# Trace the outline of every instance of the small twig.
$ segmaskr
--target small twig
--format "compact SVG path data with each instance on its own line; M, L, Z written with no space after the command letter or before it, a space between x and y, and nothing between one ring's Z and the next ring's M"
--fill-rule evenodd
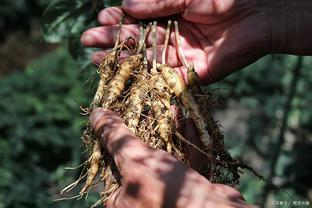
M79 198L82 196L80 194L72 197L67 197L55 199L51 200L54 202L62 201L67 200L76 199L74 198Z
M86 168L86 166L84 166L82 172L81 172L79 177L76 181L62 189L60 193L61 195L65 192L68 192L72 190L80 181L86 177L87 173L87 171L84 175L83 173ZM88 159L87 161L89 161Z
M86 164L89 160L86 160L86 161L79 165L75 167L65 167L65 170L74 170L79 168Z
M113 49L113 50L117 50L118 47L120 43L120 39L122 26L125 18L125 17L124 13L121 17L121 19L118 26L118 32L116 38L115 45ZM113 72L116 72L117 64L117 58L121 50L121 49L116 53L115 54L115 61L114 65Z
M139 45L137 53L140 53L140 48L144 43L144 26L142 22L140 20L139 25Z
M118 46L120 41L121 31L122 25L124 21L125 17L125 15L123 15L122 14L121 19L118 26L118 32L116 38L114 49L116 49Z
M146 44L144 44L143 47L143 53L142 51L143 55L143 63L144 67L146 67L147 69L148 65L148 61L146 49Z
M169 20L168 21L166 32L165 40L162 54L162 64L166 64L166 58L168 45L170 37L171 23L173 21Z
M118 186L116 185L113 186L108 190L101 193L101 195L103 195L107 193L110 193L108 197L104 197L100 199L91 206L90 208L94 208L100 205L105 203L111 196L114 192L114 190L116 190Z
M178 22L176 21L174 21L175 33L176 42L178 51L178 55L180 60L185 67L189 68L190 66L187 61L183 51L181 42L180 37L179 29L178 26Z
M140 24L140 35L139 46L137 52L137 53L141 53L143 49L145 43L149 32L151 28L152 24L151 22L146 28L145 31L143 25ZM142 28L142 32L141 30Z
M102 205L103 207L104 201L101 199L98 200L98 201L93 204L90 208L94 208L100 205Z
M157 67L156 63L157 59L157 30L156 32L157 27L157 23L155 20L153 23L152 36L153 34L153 42L152 46L153 50L153 55L152 68L151 72L152 74L156 74L157 72Z

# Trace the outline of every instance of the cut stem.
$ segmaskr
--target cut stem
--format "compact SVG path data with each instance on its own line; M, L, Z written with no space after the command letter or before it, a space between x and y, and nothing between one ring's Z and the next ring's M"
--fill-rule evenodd
M182 44L181 43L179 30L178 23L177 21L174 21L175 33L176 42L178 51L178 55L180 60L185 67L189 68L190 66L187 61L182 48Z

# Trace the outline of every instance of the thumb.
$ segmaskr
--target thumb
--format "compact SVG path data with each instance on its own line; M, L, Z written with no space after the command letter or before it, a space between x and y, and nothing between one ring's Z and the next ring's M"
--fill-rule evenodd
M136 170L135 167L131 166L132 162L138 158L143 158L150 154L150 150L141 140L137 139L133 133L129 130L121 118L117 115L111 111L102 108L98 108L93 110L90 116L90 122L91 126L94 130L96 136L100 140L101 144L114 159L116 165L122 177L127 177L132 172Z
M141 19L154 18L167 16L176 14L184 12L186 6L185 5L185 1L187 0L124 0L122 3L122 7L126 13L136 18Z

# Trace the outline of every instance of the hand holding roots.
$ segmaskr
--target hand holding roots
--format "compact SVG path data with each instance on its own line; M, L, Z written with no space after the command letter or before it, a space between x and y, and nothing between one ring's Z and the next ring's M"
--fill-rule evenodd
M129 49L127 41L134 39L129 38L115 47L102 61L98 69L100 79L96 93L90 107L90 111L97 107L103 107L111 110L120 115L124 120L130 130L140 139L150 146L156 148L164 150L171 154L184 163L189 164L186 149L192 147L199 151L207 156L208 167L200 173L212 182L217 182L235 186L239 181L239 167L250 168L237 160L233 159L224 146L223 135L220 127L213 118L209 108L212 96L208 96L200 86L198 77L192 65L187 64L189 67L188 77L189 87L185 84L172 67L165 65L165 59L170 30L171 22L168 22L167 35L163 52L163 59L162 64L156 64L156 55L154 55L153 66L148 65L145 59L144 43L148 31L142 32L144 37L140 41L140 45L135 48ZM100 145L98 139L94 137L92 130L89 125L83 135L83 140L87 147L91 151L87 166L87 173L85 184L80 192L80 196L85 194L96 185L95 179L98 173L101 172L99 181L103 181L105 187L101 195L101 199L99 203L105 202L120 184L120 178L112 174L115 170L115 165L112 159ZM200 139L203 146L196 146L181 136L175 129L172 115L170 109L172 102L184 111L185 117L191 118L194 122L200 134ZM120 52L126 49L133 53L133 54L126 58L120 64ZM154 44L156 42L155 22L154 24ZM174 30L178 30L176 21Z

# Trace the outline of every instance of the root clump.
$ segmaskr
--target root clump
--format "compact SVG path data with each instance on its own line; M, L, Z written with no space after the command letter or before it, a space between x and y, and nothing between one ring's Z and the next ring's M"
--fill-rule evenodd
M165 150L184 163L189 164L186 152L187 148L192 147L206 156L209 165L200 173L212 182L222 183L234 186L239 183L240 172L239 168L250 168L238 160L234 159L224 146L224 137L219 124L215 121L209 108L213 98L200 87L200 82L192 64L188 66L188 87L181 79L174 69L164 63L168 42L166 37L162 64L156 64L155 55L152 67L147 63L144 44L150 25L144 33L141 29L141 37L140 44L130 50L127 41L134 41L131 37L118 44L104 58L97 71L100 77L97 90L87 112L90 112L97 107L102 107L110 109L122 117L130 130L140 139L153 148ZM90 158L86 164L86 174L81 174L86 177L85 184L80 192L80 196L86 195L97 183L96 178L100 178L100 181L104 183L104 189L101 193L101 198L96 205L104 203L119 186L121 178L118 174L113 160L104 150L88 125L82 136L84 143L90 151ZM195 145L183 137L175 128L173 117L170 107L173 103L181 109L185 117L191 118L194 122L200 135L201 145ZM120 54L121 50L127 50L131 54L120 63ZM168 22L167 35L170 31L171 22ZM156 33L154 37L156 43Z

